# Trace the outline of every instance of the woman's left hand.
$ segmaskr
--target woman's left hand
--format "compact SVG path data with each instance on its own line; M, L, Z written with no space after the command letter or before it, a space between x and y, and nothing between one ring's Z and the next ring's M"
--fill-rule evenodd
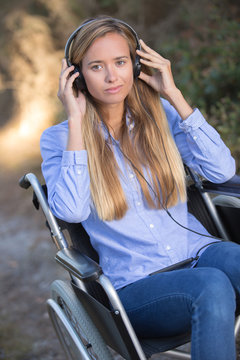
M140 42L142 50L137 50L137 53L140 57L140 62L145 65L153 68L157 70L153 75L148 75L141 71L139 78L144 81L163 96L167 99L171 98L171 96L178 90L175 84L172 73L171 68L171 64L169 60L164 58L145 44L142 39Z

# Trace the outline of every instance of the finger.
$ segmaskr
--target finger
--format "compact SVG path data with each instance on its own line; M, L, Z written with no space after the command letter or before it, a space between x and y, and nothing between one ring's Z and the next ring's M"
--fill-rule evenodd
M138 78L142 80L148 84L150 84L150 82L151 76L148 75L143 72L141 72Z
M61 99L65 97L65 94L72 90L73 83L75 79L79 76L79 72L77 72L73 74L68 78L64 77L66 78L61 77L59 81L59 84L58 97Z
M64 73L67 68L68 70L68 66L65 58L62 59L62 64L61 69L60 76Z
M65 58L63 58L62 61L62 69L68 68L67 67L67 63Z
M141 57L139 58L147 59L154 62L163 62L167 60L168 59L163 58L161 55L157 54L157 53L153 55L154 54L150 54L139 50L136 50L138 54Z
M65 85L66 90L72 89L72 87L73 83L78 76L79 76L79 72L76 72L70 76L66 83L66 87Z
M155 51L145 44L143 40L141 38L140 43L142 48L145 52L157 57L163 58L159 53Z
M157 62L146 60L141 58L140 61L142 63L145 65L146 65L155 69L157 69L161 71L162 71L168 67L169 63L168 61L161 61Z
M67 77L71 72L72 71L73 71L75 67L73 66L75 65L71 65L70 67L67 66L63 68L63 69L60 74L60 78L63 77L63 78L67 78Z
M74 70L74 66L73 65L70 67L67 66L66 69L64 66L64 68L60 74L59 79L59 89L64 89L68 78L70 73Z

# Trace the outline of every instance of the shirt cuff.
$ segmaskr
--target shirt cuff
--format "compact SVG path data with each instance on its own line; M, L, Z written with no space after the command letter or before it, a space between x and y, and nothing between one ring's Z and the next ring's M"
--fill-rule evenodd
M62 164L63 166L78 165L87 165L87 151L85 150L81 150L77 151L63 151Z
M183 120L182 119L179 123L180 130L181 129L186 133L190 132L197 129L203 125L206 121L205 119L199 110L200 109L195 108L193 112L187 119Z

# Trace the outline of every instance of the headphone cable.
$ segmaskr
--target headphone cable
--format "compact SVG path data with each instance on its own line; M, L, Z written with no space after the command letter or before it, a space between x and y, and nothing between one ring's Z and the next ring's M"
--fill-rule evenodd
M162 208L173 221L179 226L186 230L198 235L205 237L223 241L223 239L219 237L211 235L203 234L195 230L189 228L183 225L176 220L169 211L168 208L163 205L160 198L159 199L157 195L151 184L149 182L141 172L134 164L130 158L125 154L114 137L110 134L109 130L104 122L102 120L102 123L108 134L109 138L113 142L114 142L122 154L128 161L131 165L137 172L147 184L156 198L158 199L160 204ZM154 119L154 122L156 125L159 131L161 131L160 130L155 121ZM168 163L171 171L171 168L169 162ZM149 113L150 118L152 119L152 118ZM166 155L166 150L165 153ZM199 251L201 250L200 248Z
M160 204L162 208L173 221L179 226L188 231L195 233L195 234L209 238L220 240L224 240L223 239L216 236L211 235L203 234L187 227L178 222L172 215L166 207L162 204L161 199L159 199ZM133 163L129 157L124 153L119 145L115 139L109 134L111 138L116 145L119 149L123 156L128 160L131 165L138 173L144 180L152 191L156 198L158 198L156 193L153 188L149 182L145 177Z

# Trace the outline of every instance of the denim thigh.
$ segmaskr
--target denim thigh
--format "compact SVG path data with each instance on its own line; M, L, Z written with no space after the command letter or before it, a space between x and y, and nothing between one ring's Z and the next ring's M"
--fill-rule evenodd
M194 319L207 329L209 326L208 321L213 327L212 314L223 316L223 312L226 312L226 318L229 323L227 326L233 328L234 324L235 296L231 283L226 275L218 269L205 267L187 268L153 275L135 282L119 290L118 294L125 308L131 322L138 336L143 337L151 337L172 336L191 331ZM197 330L198 324L195 327ZM221 300L219 303L219 296Z
M240 302L240 245L235 243L226 241L223 241L218 243L210 245L201 255L196 266L197 268L204 267L213 267L218 269L222 271L227 275L231 282L236 292L238 303Z

